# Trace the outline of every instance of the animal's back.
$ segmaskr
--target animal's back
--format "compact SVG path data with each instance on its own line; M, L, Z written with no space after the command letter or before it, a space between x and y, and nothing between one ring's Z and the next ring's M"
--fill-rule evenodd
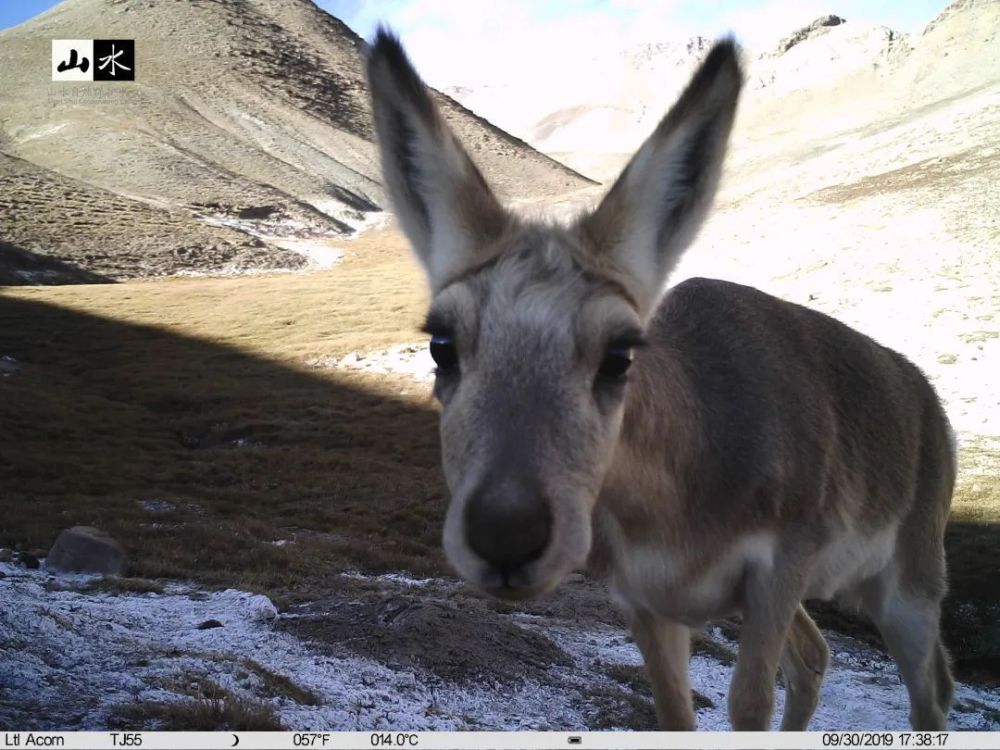
M653 356L639 362L643 378L657 379L656 367L667 366L680 373L701 435L681 483L691 491L700 516L710 506L743 529L757 525L810 523L810 533L836 532L848 525L864 534L906 516L919 505L944 524L954 478L954 462L948 425L940 403L924 375L901 355L826 315L733 282L696 278L677 285L666 296L649 330Z

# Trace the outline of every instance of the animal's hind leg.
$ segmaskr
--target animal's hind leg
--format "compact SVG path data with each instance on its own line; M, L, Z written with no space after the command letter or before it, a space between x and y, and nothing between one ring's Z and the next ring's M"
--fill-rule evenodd
M829 648L822 634L803 606L799 605L792 623L780 662L780 667L786 683L786 697L781 726L781 731L805 731L818 703L821 684L829 661Z
M729 716L733 729L740 731L766 731L770 729L774 705L774 684L788 635L799 609L804 587L803 582L808 574L808 564L800 559L787 557L770 566L752 567L745 574L743 620L739 650L728 699Z
M947 713L952 699L953 686L939 632L939 602L904 589L900 586L894 569L890 567L866 584L861 591L864 607L879 629L890 653L896 662L910 697L910 723L915 730L942 730L946 728Z

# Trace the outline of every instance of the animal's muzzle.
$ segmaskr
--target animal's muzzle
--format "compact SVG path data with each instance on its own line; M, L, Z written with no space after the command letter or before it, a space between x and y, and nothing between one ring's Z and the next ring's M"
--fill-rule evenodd
M470 498L465 511L465 527L467 542L470 548L499 573L505 586L512 583L510 578L528 564L542 557L549 544L552 526L552 516L549 502L537 488L515 486L510 482L487 482L481 484Z

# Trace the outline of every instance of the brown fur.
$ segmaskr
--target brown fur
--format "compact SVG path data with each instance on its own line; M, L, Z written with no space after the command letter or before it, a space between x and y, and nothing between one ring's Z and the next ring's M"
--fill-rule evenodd
M940 604L946 589L943 538L955 473L950 432L942 407L925 377L905 358L825 315L734 283L692 279L661 295L666 276L694 235L714 194L742 80L733 43L717 43L681 97L596 209L566 229L522 221L501 211L481 176L440 119L396 39L381 31L370 57L369 72L386 183L404 229L425 266L434 295L426 327L458 363L439 370L434 392L440 401L443 466L452 497L444 530L444 548L455 569L473 584L497 596L518 599L549 590L583 563L605 578L630 623L650 673L659 721L664 730L694 728L687 673L689 627L736 611L743 616L740 650L729 696L730 719L737 730L770 728L776 671L781 667L789 693L781 728L804 730L816 706L829 655L823 637L800 604L804 598L840 596L860 604L880 628L910 691L912 725L919 729L943 728L954 690L939 633ZM604 373L639 341L628 377Z

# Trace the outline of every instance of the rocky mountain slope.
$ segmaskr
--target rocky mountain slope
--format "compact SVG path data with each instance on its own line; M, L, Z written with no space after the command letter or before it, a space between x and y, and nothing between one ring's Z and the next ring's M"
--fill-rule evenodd
M300 266L305 262L292 240L304 237L338 239L350 234L384 205L363 70L361 38L308 0L66 0L48 12L0 36L0 238L7 244L0 265L0 282L73 280L48 258L79 266L89 273L116 278L133 276ZM484 171L504 195L530 198L566 192L587 184L583 178L493 126L443 95L437 96L448 120L473 150ZM50 79L50 39L122 38L136 40L136 83L53 83Z

